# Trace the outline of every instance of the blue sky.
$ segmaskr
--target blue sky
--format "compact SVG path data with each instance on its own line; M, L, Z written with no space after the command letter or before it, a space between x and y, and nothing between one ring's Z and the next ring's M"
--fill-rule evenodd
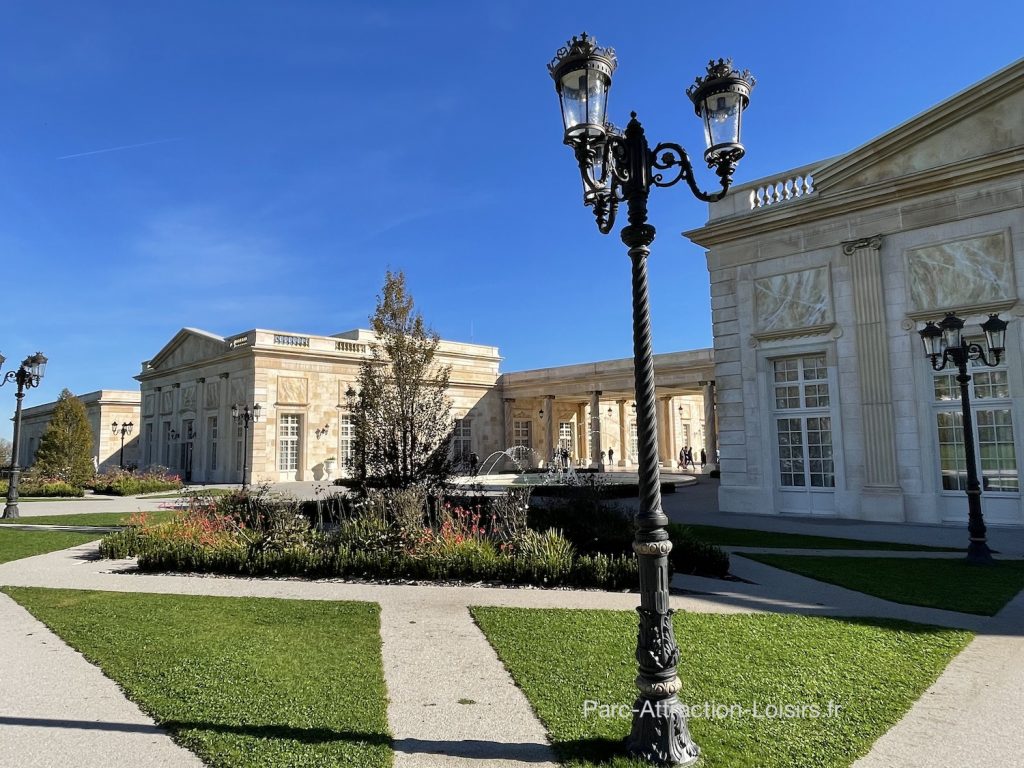
M47 2L41 0L0 5L0 254L6 313L0 348L12 363L39 349L51 358L45 381L26 398L26 407L52 399L63 389L135 388L132 376L184 325L227 335L255 327L327 334L366 325L386 269L403 269L425 319L445 338L498 345L509 371L631 355L629 261L617 235L601 236L580 201L578 173L562 138L557 98L545 65L568 37L585 30L619 53L609 112L621 126L635 108L653 141L681 142L697 158L703 150L701 128L683 91L711 57L730 56L759 78L743 125L746 149L737 184L848 151L1019 58L1024 12L1011 2L768 3L446 2ZM652 193L651 221L659 230L650 264L655 351L665 352L711 345L707 274L702 251L678 235L704 222L707 208L679 187ZM13 408L12 386L0 388L0 412Z

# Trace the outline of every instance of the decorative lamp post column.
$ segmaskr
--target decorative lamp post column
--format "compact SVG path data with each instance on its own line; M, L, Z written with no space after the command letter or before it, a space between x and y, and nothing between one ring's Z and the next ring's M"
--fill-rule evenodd
M978 477L969 386L972 377L968 372L969 362L978 361L990 368L998 365L1005 350L1005 333L1008 323L992 313L981 328L985 335L988 355L980 345L968 342L963 336L964 320L949 312L938 325L930 320L919 332L926 354L934 370L941 371L950 363L959 371L956 379L960 387L962 419L962 433L967 476L968 522L969 541L966 560L973 563L985 564L993 562L991 551L987 544L987 531L982 512L981 498L982 492Z
M25 390L38 386L44 374L47 358L38 351L36 354L26 357L17 370L9 371L0 381L0 386L13 381L17 384L12 453L8 492L3 518L19 518L18 497L18 487L20 475L20 432L23 400ZM0 354L0 367L6 359Z
M115 421L111 423L112 435L120 434L120 443L119 466L120 470L124 468L123 456L124 446L126 436L131 435L134 426L132 421L119 423Z
M258 403L251 406L234 404L231 411L232 417L236 422L241 421L243 425L243 449L242 453L243 461L241 486L244 490L248 486L247 469L247 456L248 436L249 426L250 422L258 422L261 411L261 407Z
M651 149L634 111L623 133L606 120L607 99L617 61L614 50L600 47L585 32L562 47L548 67L561 103L565 143L573 149L581 175L584 205L593 208L599 232L607 235L613 228L619 203L626 202L628 221L620 235L632 261L633 338L640 497L634 546L639 559L641 599L637 651L639 696L635 703L632 729L625 746L631 755L662 765L693 765L699 758L699 749L689 734L684 708L676 696L682 686L675 670L680 652L675 640L669 598L668 556L672 547L665 527L669 521L661 506L654 377L646 263L656 231L647 221L647 202L651 186L669 187L683 180L698 199L708 202L720 200L728 190L737 165L745 151L740 141L741 116L755 82L749 72L734 69L729 59L709 63L706 76L698 78L686 91L704 125L707 147L703 158L719 177L721 190L706 194L697 185L688 155L678 143L661 143Z

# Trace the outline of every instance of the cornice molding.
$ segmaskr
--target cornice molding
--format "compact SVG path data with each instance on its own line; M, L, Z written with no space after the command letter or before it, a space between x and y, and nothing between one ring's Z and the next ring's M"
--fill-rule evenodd
M866 209L894 206L894 197L904 204L933 192L958 192L959 188L1024 173L1024 147L1014 147L979 158L974 158L853 189L837 191L825 190L796 202L750 212L717 221L700 228L684 232L684 236L700 246L708 248L753 236L804 225Z

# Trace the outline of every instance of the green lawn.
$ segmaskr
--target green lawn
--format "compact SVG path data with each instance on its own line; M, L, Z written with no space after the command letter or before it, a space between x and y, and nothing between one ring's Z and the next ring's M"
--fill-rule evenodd
M3 589L102 670L182 744L215 768L346 766L374 768L392 765L381 655L378 605L365 603L186 596L17 588Z
M14 519L0 519L0 524L60 525L90 526L117 526L127 524L132 513L108 513L98 512L61 515L25 516ZM159 510L146 513L148 522L155 523L167 522L180 512L174 510Z
M910 551L962 551L956 548L933 547L892 542L876 542L845 538L828 537L753 530L701 525L683 525L673 524L672 528L683 528L688 530L692 537L711 544L722 546L766 547L779 548L883 550Z
M745 707L747 713L734 717L690 717L690 730L704 754L703 768L844 768L869 750L871 744L896 722L972 637L970 633L895 622L875 622L774 615L675 614L675 630L681 649L682 702L703 713L704 703ZM584 714L585 701L632 705L636 697L635 678L636 615L631 612L476 607L472 614L547 728L560 757L572 766L641 765L625 758L620 745L630 729L629 716L606 718ZM832 717L785 719L753 716L755 705L762 716L770 705L815 705L824 714L831 700L842 709Z
M99 538L99 534L55 531L30 531L8 530L0 533L0 564L32 556L68 548Z
M808 577L900 603L989 616L994 615L1024 587L1024 561L997 561L991 566L972 565L963 560L835 557L750 554L745 557Z

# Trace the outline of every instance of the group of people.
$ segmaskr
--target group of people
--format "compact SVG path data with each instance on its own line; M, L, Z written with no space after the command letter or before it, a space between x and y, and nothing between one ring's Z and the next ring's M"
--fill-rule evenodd
M679 453L679 469L684 469L688 466L696 470L694 459L693 448L690 446L684 446ZM702 448L699 453L702 470L707 465L707 455L706 450Z

